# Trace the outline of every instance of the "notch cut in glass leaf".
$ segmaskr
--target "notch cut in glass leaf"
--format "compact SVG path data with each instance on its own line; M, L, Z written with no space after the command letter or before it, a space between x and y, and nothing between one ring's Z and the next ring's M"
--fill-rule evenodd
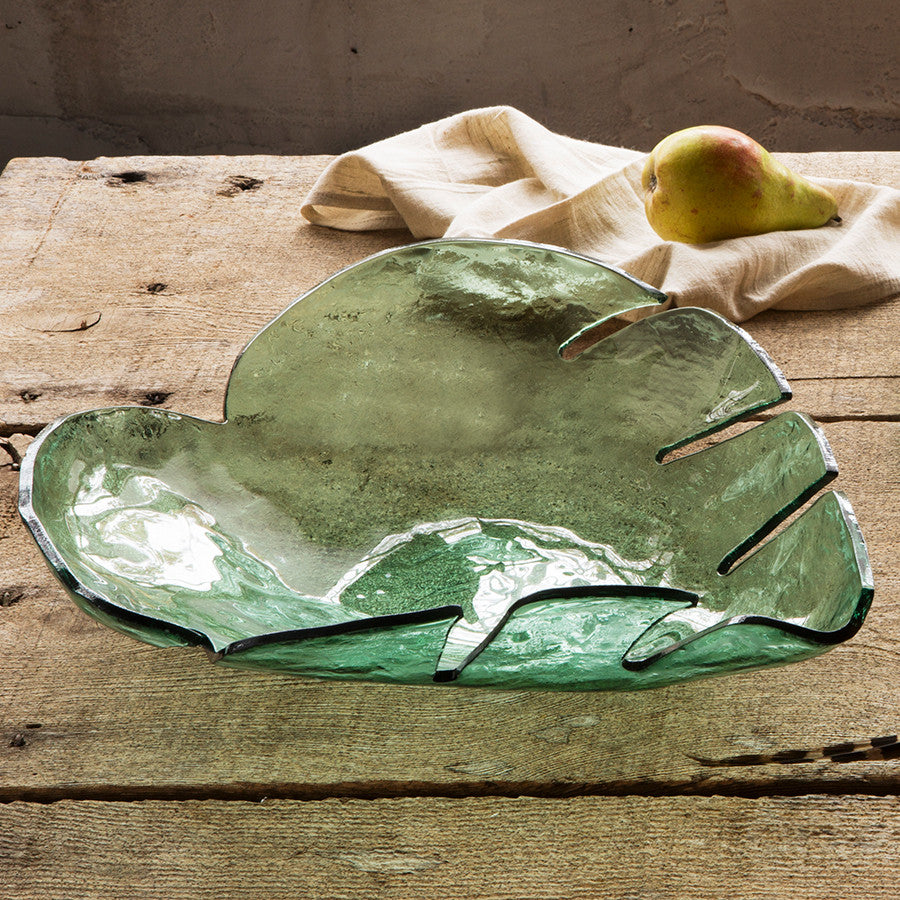
M808 657L859 628L872 595L865 548L845 499L828 493L779 536L752 552L772 529L834 476L834 462L818 429L802 415L785 413L717 445L667 462L666 453L786 399L790 390L775 365L742 331L708 310L674 309L641 319L587 348L580 338L614 315L662 302L660 293L599 262L554 248L503 241L430 241L379 254L337 274L295 302L254 338L236 362L228 384L223 423L206 422L163 410L123 407L82 413L56 422L33 443L23 464L20 508L46 556L76 602L104 622L154 644L201 643L228 665L269 666L323 677L554 688L637 688ZM566 347L585 351L568 362Z

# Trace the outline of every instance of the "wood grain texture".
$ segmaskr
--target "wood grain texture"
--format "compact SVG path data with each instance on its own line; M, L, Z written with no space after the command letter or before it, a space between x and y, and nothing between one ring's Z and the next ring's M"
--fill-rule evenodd
M215 420L220 419L226 381L234 359L256 332L295 298L337 270L376 251L412 240L407 232L347 233L307 225L299 215L299 203L330 157L129 157L76 163L37 159L14 160L0 178L0 256L5 274L0 284L0 342L7 352L0 387L0 433L34 432L60 415L92 407L122 404L158 405ZM857 310L849 318L840 312L765 313L747 325L791 381L852 380L852 385L813 387L804 392L810 415L826 418L854 417L861 407L880 417L900 415L895 402L900 350L891 328L896 324L896 301ZM809 174L859 178L896 184L899 153L786 155L786 159Z
M15 510L15 472L0 469L0 547L17 563L5 589L19 601L0 609L0 656L7 674L0 684L0 798L223 796L256 797L392 796L410 792L442 794L695 791L836 790L851 784L859 791L900 789L900 766L890 762L780 766L743 772L704 769L692 759L774 751L896 732L900 726L900 690L896 677L900 639L900 506L896 502L900 464L900 422L839 422L825 429L842 470L837 484L851 497L869 546L876 579L876 601L858 637L816 659L792 666L631 694L544 693L317 682L287 676L216 668L200 650L157 650L107 630L76 609L53 581Z
M12 896L26 900L90 900L113 897L176 900L211 898L399 898L581 898L585 900L650 900L694 897L815 900L876 900L897 895L891 875L900 869L900 804L896 798L630 798L514 799L399 799L390 801L223 803L62 803L40 806L18 803L0 808L0 868Z
M598 898L716 897L875 898L893 896L900 870L900 761L878 761L709 769L694 761L861 739L900 730L900 409L898 403L900 303L891 301L850 312L764 313L745 325L792 382L793 407L821 420L842 471L836 485L851 498L868 543L876 580L876 600L860 634L821 657L797 665L632 694L515 692L326 682L217 668L198 650L156 650L116 634L75 609L53 578L16 511L17 474L0 446L0 895L27 898L381 897ZM405 232L353 235L303 224L297 207L328 158L220 157L135 157L86 161L16 160L0 176L0 433L22 450L31 435L59 415L110 404L152 404L218 420L231 362L255 332L302 292L351 262L410 239ZM900 153L780 154L788 164L807 175L855 178L900 187Z
M16 160L0 178L17 202L0 206L0 257L6 264L0 292L0 340L6 351L4 378L0 379L0 421L5 432L31 431L65 413L96 406L127 404L161 405L220 420L226 381L235 357L259 329L299 295L339 269L384 248L411 240L406 232L351 234L304 225L299 213L299 204L327 158L223 157L189 158L129 157L47 168L42 160ZM99 322L82 330L58 331L60 316L76 323L99 312ZM21 207L29 208L37 204L25 227L19 225Z

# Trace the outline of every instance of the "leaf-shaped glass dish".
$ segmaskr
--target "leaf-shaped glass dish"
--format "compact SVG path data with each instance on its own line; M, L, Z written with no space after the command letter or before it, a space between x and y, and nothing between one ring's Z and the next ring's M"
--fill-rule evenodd
M786 412L706 449L672 457L671 451L790 397L786 381L746 333L708 310L679 309L657 312L602 338L604 322L622 313L663 302L663 294L597 261L552 247L503 241L439 240L386 251L341 271L296 301L254 338L233 366L222 424L144 407L110 408L73 415L51 424L31 445L21 470L20 510L52 567L77 604L104 623L154 645L201 644L221 663L336 678L572 689L630 689L802 659L856 633L872 598L872 581L864 544L847 499L823 492L788 528L765 538L837 474L825 437L806 416Z

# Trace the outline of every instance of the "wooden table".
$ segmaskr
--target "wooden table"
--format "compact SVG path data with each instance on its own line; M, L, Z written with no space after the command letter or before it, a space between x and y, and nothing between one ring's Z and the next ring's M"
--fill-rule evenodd
M894 897L900 879L900 761L706 768L693 760L867 738L900 729L900 304L891 301L855 311L763 314L745 326L781 366L796 392L791 405L821 422L842 470L837 484L851 497L868 543L876 579L876 602L860 635L818 659L787 667L637 693L554 693L402 687L326 682L216 668L200 650L156 650L107 630L77 610L54 581L16 512L17 473L11 460L44 425L62 414L104 405L145 403L218 419L231 362L256 331L305 289L354 260L409 239L406 233L347 234L307 226L298 213L300 201L327 159L246 157L15 160L0 178L0 431L10 449L0 476L0 895L19 898L376 897L641 898L672 897ZM801 172L900 185L900 153L823 153L782 157Z

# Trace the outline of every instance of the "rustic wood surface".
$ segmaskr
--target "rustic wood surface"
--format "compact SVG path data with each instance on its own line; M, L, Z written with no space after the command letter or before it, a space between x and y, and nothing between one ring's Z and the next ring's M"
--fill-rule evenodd
M876 600L860 635L817 659L787 667L632 694L537 693L346 684L216 668L200 650L155 650L103 628L75 609L52 578L16 511L16 456L42 427L62 414L109 404L151 404L218 420L230 364L250 338L296 296L336 270L378 250L410 240L405 232L348 235L304 225L298 204L327 159L256 157L14 160L0 178L0 676L0 879L16 897L649 897L722 896L816 898L889 896L900 882L900 760L708 769L694 759L819 745L900 731L900 402L900 304L893 300L855 311L763 314L743 326L773 355L794 389L793 407L822 422L867 540L876 579ZM799 172L900 185L900 153L782 155Z
M73 898L91 897L191 899L204 898L394 898L400 900L423 897L624 900L635 898L867 898L896 898L894 874L900 866L900 806L896 798L821 797L713 798L577 797L565 800L527 798L403 799L367 801L327 800L312 804L293 801L160 803L64 802L36 808L17 803L0 809L0 853L15 866L4 874L12 897Z

